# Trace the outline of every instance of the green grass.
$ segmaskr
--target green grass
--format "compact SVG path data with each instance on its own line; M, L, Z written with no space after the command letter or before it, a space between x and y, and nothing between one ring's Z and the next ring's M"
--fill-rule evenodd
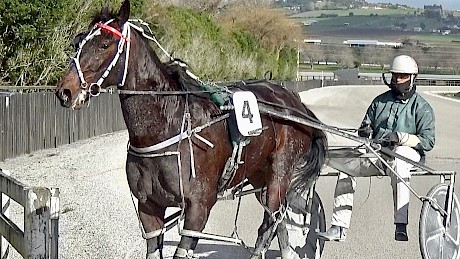
M299 64L299 70L303 72L322 72L320 71L329 72L334 72L338 70L343 69L343 67L339 65L321 65L315 64L313 66L313 70L310 65L311 64L305 64L301 63L303 64ZM359 71L365 73L381 73L383 69L376 67L361 67L360 66Z
M312 30L319 31L323 30L328 31L337 29L339 27L344 27L344 24L347 23L349 28L365 28L388 29L395 25L402 23L407 24L407 28L412 31L414 27L420 27L422 23L426 25L426 30L430 30L435 29L441 26L441 23L434 19L430 19L420 16L408 16L404 15L380 16L375 16L355 15L353 16L345 16L322 18L314 18L318 22L307 28ZM308 20L307 19L299 18L294 18L300 23Z
M378 31L381 30L390 30L397 26L401 26L405 24L408 30L408 34L413 35L413 31L414 27L425 27L425 32L416 34L428 34L429 31L442 27L441 22L436 19L427 18L421 13L421 9L387 9L377 10L355 9L347 10L322 10L305 12L291 16L292 18L300 23L311 20L316 20L317 22L305 28L307 34L322 35L322 32L327 33L350 30L352 29L357 30L361 29ZM435 35L431 38L427 37L426 40L440 41L442 40L446 42L453 40L448 37L443 38L439 38ZM335 14L339 16L331 17L319 18L321 14ZM367 34L365 32L358 37L361 38ZM382 41L385 37L385 34L377 34L381 35ZM456 40L458 39L454 36L449 36ZM348 15L353 12L352 16Z
M343 16L327 18L321 18L315 19L319 22L310 27L316 30L334 30L338 27L345 27L345 23L347 23L349 27L369 27L367 28L374 27L389 27L395 23L396 17L392 16L381 16L377 17L363 16L353 16Z
M299 69L300 71L311 72L322 72L320 71L329 72L334 72L340 69L342 69L342 67L338 65L313 65L313 70L310 65L311 64L299 64Z
M426 42L439 43L452 43L460 47L460 35L458 34L443 35L437 34L420 34L422 35L417 35L416 39L420 41ZM458 42L453 42L456 41Z
M380 16L397 15L406 15L408 14L413 15L417 9L408 9L404 10L400 9L383 9L379 10L359 9L349 9L347 10L320 10L310 11L294 15L293 17L298 18L318 18L322 14L336 14L340 17L347 16L352 12L354 16L369 16L372 14Z

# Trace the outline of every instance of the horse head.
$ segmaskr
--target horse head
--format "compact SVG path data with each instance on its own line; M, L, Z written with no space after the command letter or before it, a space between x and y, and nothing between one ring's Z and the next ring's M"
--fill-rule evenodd
M121 80L125 80L126 70L124 67L124 62L116 62L120 59L124 59L121 54L131 39L124 32L124 25L128 20L130 12L130 7L129 0L125 0L118 13L113 16L108 6L104 6L101 11L93 20L90 25L88 33L80 33L74 40L74 44L76 48L76 53L62 79L58 82L55 94L63 107L78 109L82 108L87 101L93 96L99 95L100 89L113 85L121 84ZM122 74L123 78L119 79Z

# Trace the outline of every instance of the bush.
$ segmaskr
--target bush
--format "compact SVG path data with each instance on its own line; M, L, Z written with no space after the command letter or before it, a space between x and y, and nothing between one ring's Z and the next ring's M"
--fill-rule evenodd
M0 61L2 81L13 82L21 81L24 83L30 83L29 78L37 83L44 71L38 67L49 61L47 57L55 50L49 48L47 35L50 31L59 21L64 12L67 5L71 4L72 0L31 0L26 2L17 0L2 0L0 3L0 30L3 34L1 39L2 53Z
M268 70L272 70L278 79L284 79L295 76L295 68L291 67L294 56L289 57L290 50L284 53L285 46L279 44L280 40L275 38L278 33L270 33L263 38L241 24L231 29L225 26L225 21L215 17L212 13L197 11L183 7L170 7L161 5L155 0L130 0L132 17L139 17L150 23L157 37L174 57L181 58L195 69L197 75L208 80L232 80L261 77ZM0 31L3 35L0 39L0 85L40 85L55 84L67 67L70 58L73 54L72 41L75 34L86 30L92 15L99 11L105 0L80 1L74 0L30 0L26 1L12 0L1 0L0 5ZM250 10L244 14L248 24L257 24L259 18L251 17L252 12ZM107 3L117 10L123 0L111 0ZM291 29L283 29L290 33Z
M251 78L261 78L269 70L273 71L277 79L295 78L296 66L285 69L285 65L279 66L278 61L287 64L293 64L279 59L285 59L285 55L280 56L279 51L288 42L292 41L283 33L275 33L274 28L278 28L277 32L283 32L282 23L273 22L277 19L271 19L274 27L266 26L257 27L257 23L264 23L259 16L255 16L251 9L239 9L233 8L226 10L224 15L215 16L211 13L200 12L195 10L176 6L166 6L148 4L149 8L144 9L142 17L151 23L155 34L160 40L164 46L175 58L179 58L188 63L199 77L205 80L221 81L226 80L235 80ZM291 29L283 29L291 35L295 35ZM285 70L282 74L277 72L281 66ZM236 15L240 20L230 23ZM258 11L262 15L268 12ZM270 18L275 16L270 12ZM261 31L268 28L268 31ZM265 37L258 35L266 35Z

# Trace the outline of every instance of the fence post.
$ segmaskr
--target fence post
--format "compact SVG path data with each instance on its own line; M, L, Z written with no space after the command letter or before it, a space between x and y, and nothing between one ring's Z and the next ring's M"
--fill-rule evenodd
M51 194L49 189L42 187L30 187L23 190L25 191L26 203L24 207L24 245L25 251L24 258L31 259L48 259L49 255L50 239L49 240L50 220L50 209L47 205L51 197Z
M2 214L9 218L10 216L10 197L2 193L1 193L0 197L0 201L2 205L1 210ZM6 259L10 258L9 252L10 248L10 247L9 243L5 237L1 236L0 245L0 258L2 259ZM12 174L7 170L2 169L4 170L1 170L2 173L8 176Z
M59 226L60 203L59 197L60 193L59 188L51 188L50 210L50 235L51 239L50 250L50 259L57 259L58 257L58 248Z

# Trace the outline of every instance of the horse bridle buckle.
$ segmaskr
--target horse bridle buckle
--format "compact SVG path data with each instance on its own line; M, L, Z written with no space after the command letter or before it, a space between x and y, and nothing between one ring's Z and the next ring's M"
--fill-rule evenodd
M93 97L96 97L100 95L101 91L101 87L97 83L93 83L89 86L88 90L89 94Z

